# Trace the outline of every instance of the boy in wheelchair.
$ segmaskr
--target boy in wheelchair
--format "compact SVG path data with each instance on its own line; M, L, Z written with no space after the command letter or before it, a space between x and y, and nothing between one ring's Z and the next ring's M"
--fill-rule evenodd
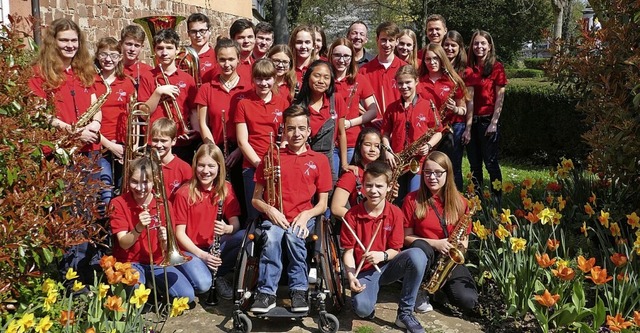
M332 187L331 170L328 159L325 155L312 151L306 143L310 133L309 111L299 106L291 106L283 112L284 133L288 146L280 150L279 157L272 159L280 164L275 167L286 166L280 169L279 181L282 192L275 195L282 201L282 211L266 202L267 192L276 190L266 188L265 161L261 161L256 171L256 185L251 203L261 214L262 222L257 224L263 230L264 244L259 261L257 292L250 310L257 314L263 314L275 307L277 286L283 269L281 259L283 237L286 243L286 251L289 262L287 269L291 299L291 312L305 312L309 310L307 299L308 284L307 265L307 250L304 241L314 226L316 216L323 214L327 207L328 193Z

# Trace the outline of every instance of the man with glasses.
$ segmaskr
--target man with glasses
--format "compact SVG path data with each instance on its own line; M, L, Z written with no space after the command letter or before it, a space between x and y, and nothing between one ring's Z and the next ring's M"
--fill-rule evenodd
M212 74L217 64L215 52L209 42L211 36L210 23L210 19L205 15L201 13L194 13L189 16L187 20L188 34L191 43L191 47L197 52L199 59L199 65L200 79L202 83L210 81L213 76Z

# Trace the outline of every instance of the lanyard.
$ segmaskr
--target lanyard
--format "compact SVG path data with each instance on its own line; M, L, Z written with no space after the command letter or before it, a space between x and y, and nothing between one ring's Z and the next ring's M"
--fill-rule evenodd
M445 238L449 238L449 235L446 224L446 213L443 207L443 215L442 217L436 208L433 204L432 201L428 201L430 206L433 210L438 218L439 221L444 234Z

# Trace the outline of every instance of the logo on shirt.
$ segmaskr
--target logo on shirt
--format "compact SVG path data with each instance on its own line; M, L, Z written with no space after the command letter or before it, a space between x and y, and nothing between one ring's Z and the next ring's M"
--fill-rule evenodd
M213 64L209 61L205 61L202 65L201 67L201 71L206 71L208 67L209 68L213 66Z
M274 113L273 111L274 117L273 122L276 123L278 123L280 118L282 117L282 111L278 109L275 109Z
M308 161L308 162L304 164L308 167L307 168L304 173L306 175L310 175L310 170L317 170L317 165L312 161Z
M236 95L235 99L238 101L245 99L245 96L243 94L239 94L237 95Z
M121 102L122 101L123 101L127 94L126 92L121 89L119 89L119 91L117 93L118 96L117 101Z
M395 79L393 79L391 80L392 88L397 89L397 84Z
M152 229L160 227L161 225L159 218L157 214L153 214L151 217L151 221L148 227L150 228L148 229Z
M387 233L392 231L393 228L391 224L387 224L383 226L383 228Z
M448 94L451 89L450 87L446 86L444 86L441 91L440 94L440 96L445 96L445 94Z
M171 191L172 194L176 192L176 190L180 187L181 183L177 180L174 180L170 185L171 189L170 193Z
M178 88L181 89L185 89L187 85L184 81L181 81L177 83Z
M427 120L426 116L423 116L425 115L421 113L416 116L417 121L416 126L417 127L421 127L421 124L422 122L426 122Z

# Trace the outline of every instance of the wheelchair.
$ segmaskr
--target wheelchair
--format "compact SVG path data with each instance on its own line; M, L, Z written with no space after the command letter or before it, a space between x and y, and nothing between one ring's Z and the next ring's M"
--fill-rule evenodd
M266 313L253 315L258 318L301 318L309 315L312 310L317 309L319 332L328 333L338 332L339 327L339 321L333 313L339 312L345 303L345 296L344 279L340 253L336 235L333 231L330 222L322 217L318 217L315 224L314 231L306 240L308 269L317 268L317 278L315 283L309 283L308 300L310 311L306 312L291 312L288 308L278 305ZM262 233L258 225L260 221L256 219L247 229L237 261L234 277L234 290L233 332L252 332L252 322L247 312L253 302L256 291L258 276L258 267L263 241ZM279 285L287 279L286 264L284 266ZM283 252L283 259L287 259L285 254ZM283 242L282 246L286 246Z

